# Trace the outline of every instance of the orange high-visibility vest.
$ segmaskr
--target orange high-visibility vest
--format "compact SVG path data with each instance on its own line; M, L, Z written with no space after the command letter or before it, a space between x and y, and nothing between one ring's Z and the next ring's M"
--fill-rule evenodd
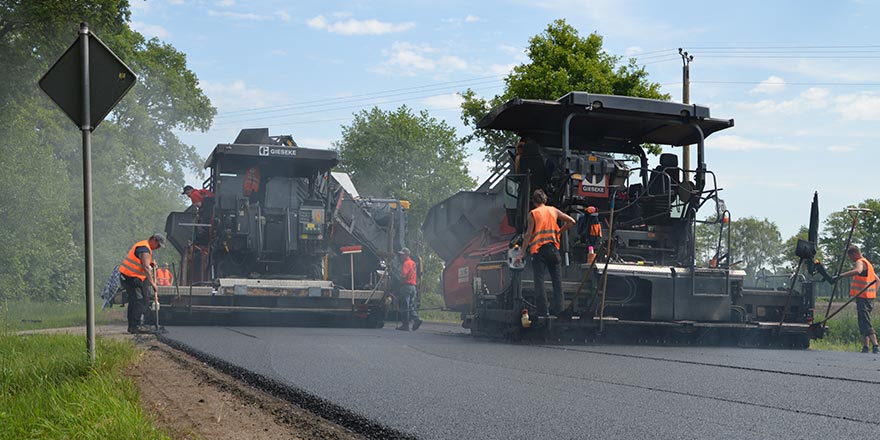
M873 266L866 258L862 257L857 261L863 261L867 269L867 276L855 275L850 285L850 296L854 296L859 295L860 298L866 298L871 299L876 298L877 287L877 283L869 287L863 292L859 294L867 285L876 279L876 275Z
M403 262L402 269L401 283L414 286L418 284L417 283L416 264L410 257L406 257L406 260Z
M249 196L259 191L260 177L260 169L256 166L252 166L247 169L244 177L243 190L243 196Z
M598 217L598 214L590 214L589 223L590 221L589 235L595 237L602 238L602 229L601 224Z
M146 280L146 273L139 258L135 255L135 251L137 248L142 246L147 248L150 253L151 260L152 258L152 249L150 248L148 240L143 240L134 244L120 265L120 273L131 278L137 278L141 280Z
M534 209L529 213L532 217L534 225L534 231L530 239L529 246L531 254L536 254L541 246L547 243L551 243L558 249L560 248L559 235L560 228L557 223L557 216L555 208L545 205Z
M157 284L160 286L172 286L172 274L170 270L166 268L159 268L156 273L157 277Z

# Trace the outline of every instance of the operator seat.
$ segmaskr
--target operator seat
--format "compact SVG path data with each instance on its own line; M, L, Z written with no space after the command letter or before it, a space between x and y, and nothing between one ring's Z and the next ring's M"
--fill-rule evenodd
M517 171L518 174L530 174L531 190L540 189L545 189L547 185L547 168L546 161L540 150L540 146L536 141L528 140L522 148L522 154L519 161L519 168Z
M678 158L675 154L664 153L660 155L659 164L651 174L648 186L650 195L663 195L667 193L667 185L671 186L671 189L674 193L676 188L681 182L681 171L678 167Z

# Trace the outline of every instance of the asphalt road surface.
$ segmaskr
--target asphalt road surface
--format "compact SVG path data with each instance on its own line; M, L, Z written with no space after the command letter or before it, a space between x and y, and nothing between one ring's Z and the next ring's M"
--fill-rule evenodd
M697 347L587 346L516 345L475 339L452 326L426 324L417 332L399 332L389 324L384 330L246 327L172 327L167 337L228 362L328 400L372 420L422 439L673 439L880 439L880 355L831 352Z

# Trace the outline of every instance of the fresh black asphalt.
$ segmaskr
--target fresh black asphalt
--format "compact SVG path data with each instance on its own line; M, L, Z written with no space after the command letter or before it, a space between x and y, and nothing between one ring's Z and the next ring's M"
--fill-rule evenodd
M473 338L454 326L426 324L417 332L399 332L389 325L384 329L275 328L271 327L170 327L165 337L246 370L316 396L391 429L423 439L611 439L615 438L698 439L857 439L880 438L880 355L796 350L689 347L516 345Z

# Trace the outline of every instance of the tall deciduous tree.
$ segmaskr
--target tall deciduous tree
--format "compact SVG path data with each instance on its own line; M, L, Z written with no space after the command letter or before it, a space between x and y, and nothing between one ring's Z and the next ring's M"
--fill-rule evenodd
M621 57L608 54L602 49L603 38L595 32L582 38L575 28L560 19L550 24L544 32L531 38L527 52L530 61L515 67L505 80L506 86L504 93L488 99L478 97L472 89L463 92L462 119L465 125L476 129L476 123L492 108L514 97L526 99L556 99L571 91L585 91L590 93L634 96L667 100L670 96L660 92L660 85L647 80L648 72L631 58L623 65ZM496 162L504 147L514 141L514 135L493 130L489 131L476 130L463 138L466 143L477 139L483 143L480 148L488 162Z
M335 144L340 154L341 169L350 174L360 193L367 195L401 198L411 202L408 218L407 243L414 251L425 258L426 278L430 278L429 286L433 287L439 275L440 261L421 240L421 226L430 207L461 190L471 188L476 184L467 171L466 153L453 128L444 122L431 117L424 110L416 114L405 105L394 111L385 111L375 108L357 113L350 125L342 127L342 139Z
M4 225L2 238L11 237L13 245L0 247L0 295L60 298L81 298L83 228L82 223L82 162L79 131L54 104L35 87L38 79L75 39L82 21L140 76L139 81L95 132L93 138L93 162L96 281L99 285L132 243L163 229L165 215L182 204L178 194L186 170L198 170L199 160L193 147L183 144L174 133L179 130L206 130L216 112L198 85L196 75L187 68L185 54L156 39L148 40L129 27L130 12L128 0L100 0L40 1L0 0L0 101L0 194L0 220ZM167 260L171 252L162 250L158 255Z
M731 253L733 261L742 261L741 267L746 271L748 279L754 279L756 273L763 268L774 272L782 263L782 240L781 235L776 224L766 219L758 219L751 216L731 221Z
M851 243L859 246L863 255L873 262L880 262L880 199L867 199L858 204L857 208L868 209L870 212L851 212L846 209L831 213L825 220L820 238L820 247L828 260L826 264L831 272L835 272L843 260L843 271L847 270L847 262L844 252L844 247L851 230L854 216L858 215L858 223L853 233Z

